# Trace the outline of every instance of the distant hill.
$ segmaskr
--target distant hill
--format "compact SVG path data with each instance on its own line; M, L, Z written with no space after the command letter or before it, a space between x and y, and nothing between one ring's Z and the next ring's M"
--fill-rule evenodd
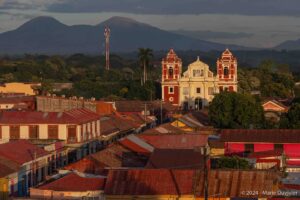
M95 26L87 25L80 25L68 26L50 17L38 17L27 22L15 30L0 34L0 54L22 54L27 53L50 54L70 54L77 53L98 54L103 53L104 47L104 39L103 32L106 25L110 27L111 31L111 51L116 52L129 52L134 51L141 47L151 48L155 50L166 50L173 47L177 50L199 50L203 51L218 50L223 50L228 47L234 50L248 49L247 48L233 45L226 45L202 40L162 30L155 27L126 18L120 17L113 17Z
M280 50L300 50L300 39L296 40L292 40L286 41L282 43L275 47L275 49Z

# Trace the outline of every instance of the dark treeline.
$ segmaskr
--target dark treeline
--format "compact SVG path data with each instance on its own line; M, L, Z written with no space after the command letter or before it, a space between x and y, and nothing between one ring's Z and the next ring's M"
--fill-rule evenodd
M107 72L104 68L106 59L102 56L95 56L78 54L66 56L26 55L19 57L9 57L5 56L0 59L0 82L42 82L45 90L51 90L51 83L56 82L73 82L73 89L60 92L59 94L82 96L88 98L93 97L97 98L128 99L137 99L146 100L157 99L161 97L160 80L160 75L161 71L160 64L161 60L167 53L162 51L160 52L153 52L154 56L147 64L147 81L143 85L143 64L139 59L138 52L127 54L111 55L111 70ZM270 97L287 98L300 96L300 90L294 87L294 83L300 79L297 70L300 55L300 51L293 51L289 52L283 51L279 52L271 51L237 51L233 54L238 58L239 66L238 65L239 80L239 91L242 93L249 93L252 91L260 91L263 97ZM221 52L207 52L187 51L183 52L177 51L178 56L182 58L184 69L200 55L200 59L209 64L212 71L215 71L215 66L216 60L221 54Z

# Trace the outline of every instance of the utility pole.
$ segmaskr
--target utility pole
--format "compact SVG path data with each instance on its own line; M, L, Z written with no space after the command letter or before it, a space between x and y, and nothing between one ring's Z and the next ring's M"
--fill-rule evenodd
M106 70L109 70L110 68L110 31L109 27L106 26L105 29L104 33L105 39L105 45L106 61Z
M204 199L207 200L208 200L208 181L209 183L208 178L208 169L207 165L208 159L208 155L207 146L201 148L203 151L202 150L204 162Z
M160 123L161 125L163 121L163 117L162 114L163 116L162 102L163 101L161 98L160 105Z
M147 104L146 101L144 106L145 106L144 114L144 118L145 124L147 124L146 121L147 108Z

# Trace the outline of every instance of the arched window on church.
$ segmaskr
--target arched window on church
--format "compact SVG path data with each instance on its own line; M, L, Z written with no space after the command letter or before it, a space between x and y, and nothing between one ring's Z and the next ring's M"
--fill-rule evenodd
M224 67L224 76L227 77L229 76L229 71L228 67Z
M172 67L169 67L169 75L167 75L171 78L173 78L173 72L174 72Z

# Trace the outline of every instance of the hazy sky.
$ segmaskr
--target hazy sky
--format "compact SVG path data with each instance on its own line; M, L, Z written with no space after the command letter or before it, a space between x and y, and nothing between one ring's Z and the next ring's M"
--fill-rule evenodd
M52 16L64 23L69 25L78 24L97 24L113 16L120 16L129 17L139 21L147 23L165 30L183 30L194 31L193 34L204 39L218 42L236 44L257 47L272 47L286 40L294 40L300 38L300 0L0 0L0 32L2 32L14 29L26 21L37 16ZM214 37L209 37L211 33Z

